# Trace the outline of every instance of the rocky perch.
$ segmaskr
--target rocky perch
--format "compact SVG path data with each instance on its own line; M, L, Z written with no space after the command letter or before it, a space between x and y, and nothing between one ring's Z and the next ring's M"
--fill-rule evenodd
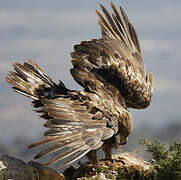
M121 179L129 179L129 172L135 180L141 173L144 177L150 174L150 164L142 159L136 158L133 154L127 153L121 153L121 154L113 156L113 161L107 160L100 160L99 164L96 167L91 164L87 163L80 164L78 168L71 166L65 170L63 174L59 172L34 161L31 161L27 163L21 160L7 155L3 155L0 159L0 180L75 180L98 180Z
M25 163L25 162L21 160L7 155L3 155L0 159L0 180L65 180L65 178L61 173L43 165L39 163L32 161Z

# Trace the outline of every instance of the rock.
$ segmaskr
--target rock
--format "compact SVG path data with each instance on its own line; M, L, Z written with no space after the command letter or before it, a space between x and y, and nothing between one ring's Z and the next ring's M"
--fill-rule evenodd
M96 170L94 166L88 162L84 163L81 163L79 167L77 168L76 168L72 166L71 166L64 171L63 173L66 179L67 180L76 180L85 175L88 177L92 177L96 175Z
M1 167L0 170L0 180L5 180L9 179L18 180L39 180L39 176L37 171L32 168L32 167L28 165L23 161L7 155L3 155L0 160Z
M150 163L146 161L142 160L142 159L137 157L133 154L125 152L126 153L117 154L119 155L114 155L113 158L116 162L119 162L123 164L123 166L128 168L131 167L139 171L146 171L150 169Z
M0 180L65 180L65 178L61 173L43 165L39 163L31 161L32 162L26 163L21 160L7 155L3 155L0 160Z
M135 157L135 155L128 153L121 153L121 154L113 156L113 160L100 160L98 164L94 165L88 162L80 163L80 166L77 168L71 166L64 171L63 175L59 172L39 163L32 161L28 163L16 158L7 155L3 155L0 159L0 180L66 180L108 180L115 179L120 176L120 173L125 173L134 172L136 175L140 173L144 175L149 175L150 171L150 164L142 159Z
M88 177L77 178L77 180L111 180L113 179L106 178L105 174L101 173L100 174L90 177L92 178Z
M77 168L68 167L63 173L67 180L106 180L117 179L115 178L119 176L119 173L134 172L135 172L135 176L138 173L145 174L145 176L149 174L150 172L150 163L141 159L130 153L120 153L122 154L114 155L112 161L108 160L100 160L98 164L96 166L89 163L88 162L80 164L81 165Z
M39 175L39 180L65 180L65 178L61 173L50 168L44 165L37 162L31 161L27 163L29 164L29 165L37 170Z

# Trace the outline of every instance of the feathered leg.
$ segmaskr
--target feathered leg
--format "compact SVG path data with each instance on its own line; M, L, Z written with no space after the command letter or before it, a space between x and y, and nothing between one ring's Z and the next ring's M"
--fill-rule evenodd
M103 151L105 155L105 159L113 161L112 160L112 148L119 149L120 147L119 143L116 137L117 136L115 136L111 137L111 138L104 141L104 143L101 148L102 148Z
M91 151L87 153L87 156L90 161L94 164L97 164L98 162L97 153L96 155L96 150L91 150Z
M105 155L105 159L112 160L112 147L110 143L105 143L102 145L102 149Z

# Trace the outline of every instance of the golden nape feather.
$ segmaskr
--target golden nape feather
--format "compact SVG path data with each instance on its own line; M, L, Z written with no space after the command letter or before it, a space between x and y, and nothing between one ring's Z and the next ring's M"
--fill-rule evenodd
M150 103L153 92L153 74L150 72L148 76L145 75L145 69L140 46L136 32L123 9L121 7L119 12L111 1L111 7L113 11L112 16L108 12L101 4L101 8L105 16L104 18L100 12L96 10L99 19L98 22L101 28L102 38L89 41L84 41L79 44L74 46L74 52L71 53L73 67L71 70L71 76L85 89L82 91L75 91L67 89L61 80L58 85L50 79L32 59L22 65L19 63L14 63L14 72L10 71L8 76L4 79L12 86L15 91L29 97L33 100L32 104L36 110L46 121L44 125L47 129L45 133L45 138L38 141L29 146L30 148L45 144L50 145L37 154L34 158L39 158L45 155L55 152L60 152L45 163L48 165L60 161L59 168L63 167L72 163L86 154L91 162L97 163L96 150L100 148L104 151L106 158L111 159L112 153L112 148L117 148L126 143L132 127L132 118L130 114L126 109L130 107L139 109L147 107Z

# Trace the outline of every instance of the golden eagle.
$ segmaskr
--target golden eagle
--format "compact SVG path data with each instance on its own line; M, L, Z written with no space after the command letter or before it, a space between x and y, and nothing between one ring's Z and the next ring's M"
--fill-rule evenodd
M29 146L33 147L44 144L50 144L47 148L38 153L34 158L39 158L52 152L61 151L45 163L48 165L60 161L59 168L70 164L76 160L87 154L89 160L94 163L98 161L96 154L96 150L100 148L104 151L106 158L111 159L112 152L112 148L117 148L126 143L132 127L132 117L126 108L134 108L141 109L145 108L150 104L153 91L153 74L150 72L148 76L145 75L145 69L141 50L136 32L122 7L120 7L120 13L115 7L111 1L111 7L113 12L111 16L104 7L100 5L105 17L104 17L96 10L98 17L98 22L101 28L102 38L89 41L83 41L79 44L74 46L74 50L71 54L73 68L70 71L75 81L85 89L81 91L68 90L61 80L58 85L52 81L40 68L32 59L22 65L19 63L14 63L14 72L10 71L5 80L12 85L13 89L17 92L33 99L32 103L38 113L42 113L41 117L46 119L44 126L49 129L45 133L45 137Z

